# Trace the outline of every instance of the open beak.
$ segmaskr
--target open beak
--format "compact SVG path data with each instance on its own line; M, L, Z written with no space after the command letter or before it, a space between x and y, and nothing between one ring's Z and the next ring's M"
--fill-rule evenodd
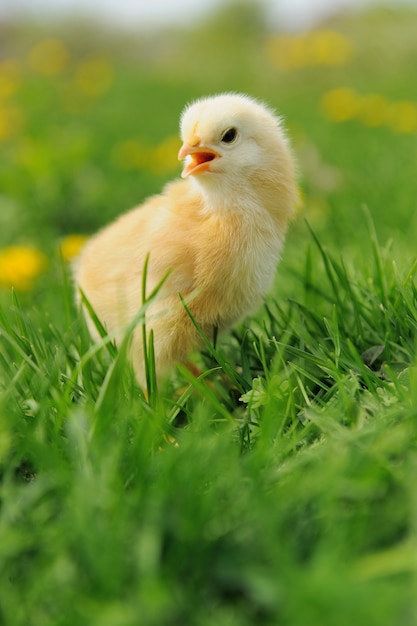
M210 163L221 156L215 151L209 148L199 145L195 146L191 146L185 143L184 142L178 154L178 159L181 160L186 159L184 168L181 175L184 179L190 175L198 174L209 170Z

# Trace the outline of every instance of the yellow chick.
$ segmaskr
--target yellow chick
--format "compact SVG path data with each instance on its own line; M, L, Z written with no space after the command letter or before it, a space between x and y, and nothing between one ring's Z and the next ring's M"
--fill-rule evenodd
M265 105L245 95L228 93L198 100L184 108L180 123L182 146L177 157L185 162L182 178L167 185L160 194L120 217L90 240L82 251L75 269L75 282L85 295L108 332L124 331L134 319L142 305L142 276L145 261L148 255L147 294L151 293L168 271L168 278L146 311L146 328L154 333L155 363L158 378L169 373L176 363L186 361L188 355L200 346L201 339L180 298L180 293L193 316L207 337L212 338L214 326L221 332L258 307L272 285L287 227L297 201L294 160L280 119ZM133 332L130 350L131 360L139 385L145 385L144 359L141 324ZM89 319L90 330L94 335L94 326Z

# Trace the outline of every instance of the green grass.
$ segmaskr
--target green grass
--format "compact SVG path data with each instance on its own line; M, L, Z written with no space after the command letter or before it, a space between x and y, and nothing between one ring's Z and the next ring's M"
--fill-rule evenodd
M137 626L279 626L412 626L417 620L416 470L417 466L417 288L415 277L416 134L401 135L388 128L369 128L354 120L333 125L320 113L320 96L340 84L395 99L417 100L412 59L416 58L414 13L347 18L332 24L355 40L356 54L348 67L304 69L288 74L267 65L258 42L267 35L257 21L240 23L233 55L207 69L205 86L198 61L206 56L216 24L223 24L213 61L227 49L228 13L182 37L180 46L173 32L175 55L166 54L166 47L111 39L106 44L117 74L111 89L82 113L70 115L59 98L60 88L70 80L68 73L53 80L27 72L15 99L16 107L34 103L22 134L0 144L1 245L32 242L46 251L51 264L31 292L0 291L0 623L13 626ZM182 103L203 92L231 88L266 97L285 114L299 159L306 205L290 232L275 287L262 309L195 357L204 373L197 379L181 367L157 390L152 375L152 350L149 342L149 395L138 389L126 360L126 345L117 350L108 338L93 346L74 303L69 268L54 254L59 238L74 231L92 231L160 186L175 173L118 168L111 156L115 144L136 136L153 148L175 130ZM103 50L102 42L85 36L75 40L70 29L62 31L76 63L92 49ZM379 39L400 30L397 54L385 58L382 73ZM22 27L14 39L21 59L40 33ZM251 59L247 76L239 64L239 45ZM188 72L185 82L176 63Z

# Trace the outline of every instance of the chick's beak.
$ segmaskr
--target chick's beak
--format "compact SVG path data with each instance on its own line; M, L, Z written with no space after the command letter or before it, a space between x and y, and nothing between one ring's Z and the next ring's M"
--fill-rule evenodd
M184 179L190 175L198 174L209 170L210 162L220 157L220 154L210 148L199 145L192 146L184 142L178 154L178 159L181 160L186 159L184 168L181 175Z

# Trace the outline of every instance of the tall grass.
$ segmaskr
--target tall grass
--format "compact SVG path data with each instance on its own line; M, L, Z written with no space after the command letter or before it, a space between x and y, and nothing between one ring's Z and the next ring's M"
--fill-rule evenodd
M304 288L304 300L279 303L269 299L262 314L202 353L206 373L197 380L183 370L149 401L136 386L122 350L92 349L83 321L75 315L45 325L42 311L36 308L23 309L15 295L1 313L2 396L1 419L2 484L0 603L4 624L304 624L402 624L414 621L415 569L415 498L414 494L417 380L415 367L416 291L412 270L401 276L372 237L373 265L352 276L341 260L328 253L316 235L310 234L311 247L303 270L296 278ZM65 307L65 285L59 293Z

